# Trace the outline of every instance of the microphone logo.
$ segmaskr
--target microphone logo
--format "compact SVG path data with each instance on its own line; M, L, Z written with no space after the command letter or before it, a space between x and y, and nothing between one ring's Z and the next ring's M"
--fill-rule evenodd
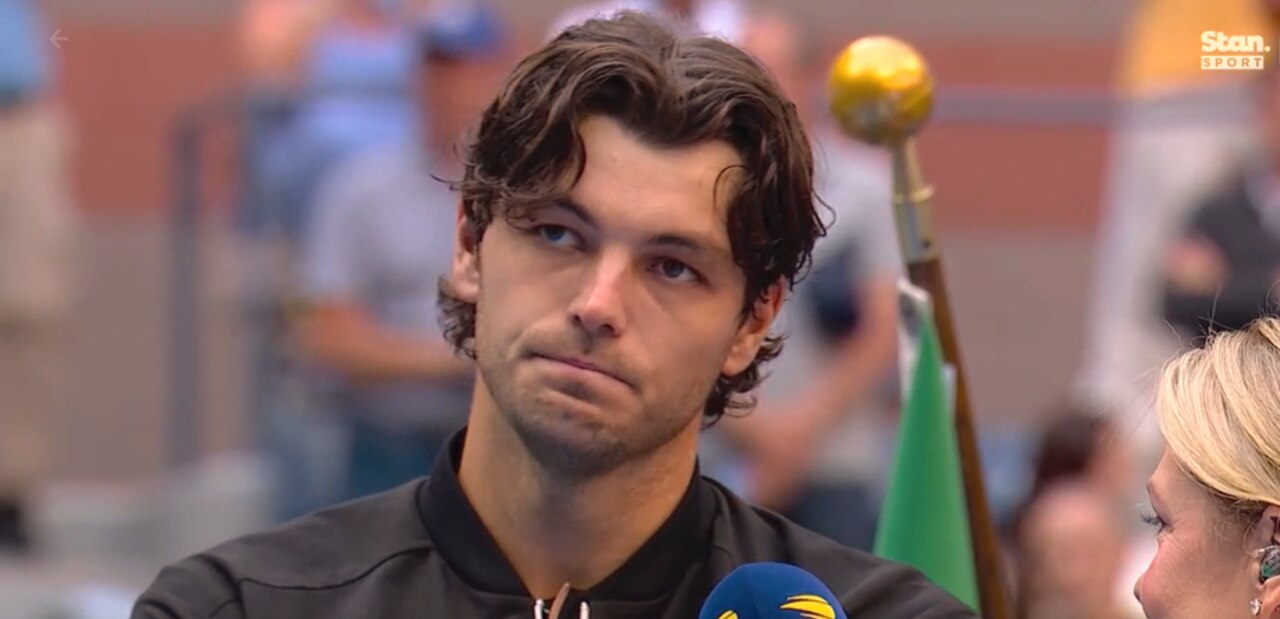
M780 607L781 610L797 611L805 619L835 619L837 613L827 600L817 595L797 595L787 598L787 602ZM723 617L720 619L728 619Z

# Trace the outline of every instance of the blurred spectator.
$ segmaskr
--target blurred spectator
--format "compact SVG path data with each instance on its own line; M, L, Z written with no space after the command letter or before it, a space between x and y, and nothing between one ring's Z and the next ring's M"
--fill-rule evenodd
M427 143L435 175L452 179L461 177L460 142L478 120L483 107L494 95L501 82L510 50L508 35L493 6L485 0L442 0L426 8L422 16L421 28L426 47L419 101L425 107Z
M413 94L416 75L416 40L407 15L382 0L341 0L330 21L319 27L304 54L301 69L301 98L290 128L290 145L270 161L270 177L280 179L284 187L280 214L271 216L293 234L305 228L316 188L332 165L345 157L382 146L399 143L418 133L419 113L414 109Z
M553 20L550 35L554 36L569 26L599 16L603 16L623 10L633 10L654 14L665 14L688 22L698 30L719 36L730 42L742 43L751 27L751 16L748 5L740 0L599 0L575 7Z
M1120 577L1128 554L1124 504L1132 494L1133 467L1128 446L1111 419L1091 413L1071 410L1053 419L1045 429L1035 458L1033 483L1026 500L1010 528L1014 550L1012 572L1017 574L1018 617L1030 619L1126 617L1120 603Z
M244 137L244 206L238 213L242 227L256 235L278 234L285 231L284 212L288 197L287 170L292 157L292 125L301 94L304 62L317 31L331 20L341 0L246 0L241 6L238 31L241 61L246 78Z
M1209 330L1240 329L1272 307L1280 307L1280 71L1271 70L1264 77L1259 99L1266 143L1221 189L1213 193L1196 208L1178 237L1171 243L1166 253L1164 314L1167 320L1190 336L1204 336Z
M1148 0L1135 3L1121 46L1115 85L1122 101L1112 123L1097 252L1081 364L1076 381L1079 398L1096 407L1115 411L1142 431L1138 436L1144 458L1158 458L1160 442L1150 411L1151 377L1177 346L1161 319L1161 254L1196 201L1221 180L1253 137L1253 120L1249 96L1248 71L1206 71L1200 69L1200 36L1206 29L1241 35L1264 35L1268 41L1276 40L1258 0Z
M891 212L890 170L882 154L852 143L813 115L804 115L814 137L818 197L831 209L823 216L829 231L815 246L811 271L795 288L776 323L776 330L787 335L782 355L768 365L769 378L761 384L759 409L742 418L723 420L723 428L738 444L746 458L744 488L752 501L783 511L789 519L849 546L869 550L874 540L879 484L884 472L885 413L895 407L893 389L897 339L897 279L903 269ZM802 73L798 33L791 21L780 14L756 13L743 45L770 68L801 110L811 111Z
M1117 583L1121 576L1126 549L1126 529L1116 517L1111 505L1096 489L1084 484L1061 483L1043 493L1027 514L1022 535L1025 559L1023 563L1025 607L1020 608L1019 617L1027 619L1119 619L1134 617L1122 604L1117 592Z
M435 122L425 123L423 139L358 155L338 165L322 187L306 245L304 292L309 302L299 328L303 348L323 375L317 381L349 429L351 442L346 499L391 488L426 473L448 436L465 422L471 395L473 370L470 361L456 356L442 336L437 320L436 282L450 270L458 202L445 183L432 176L461 173L451 148L461 129L469 125L494 93L499 76L495 70L504 39L497 18L484 4L444 4L426 20L422 55L422 108Z
M73 257L75 217L67 174L69 144L67 121L53 91L54 70L48 29L35 0L0 0L0 552L28 548L24 504L39 483L48 463L51 444L46 427L60 401L69 315L73 290Z
M296 86L300 78L306 51L316 30L331 18L340 0L244 0L241 6L239 24L240 51L244 68L251 83L282 87Z
M1117 431L1116 422L1108 417L1075 409L1071 409L1053 417L1045 428L1040 440L1033 465L1032 484L1022 510L1024 514L1041 496L1056 484L1065 482L1080 483L1091 487L1116 505L1121 505L1128 497L1133 488L1133 465L1128 446ZM1013 524L1017 529L1019 517Z

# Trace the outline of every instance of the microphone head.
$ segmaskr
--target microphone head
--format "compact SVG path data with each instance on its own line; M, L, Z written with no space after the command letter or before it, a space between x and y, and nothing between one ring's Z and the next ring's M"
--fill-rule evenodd
M846 614L829 588L807 571L791 565L780 563L763 562L742 565L725 577L710 593L699 614L699 619L848 619Z

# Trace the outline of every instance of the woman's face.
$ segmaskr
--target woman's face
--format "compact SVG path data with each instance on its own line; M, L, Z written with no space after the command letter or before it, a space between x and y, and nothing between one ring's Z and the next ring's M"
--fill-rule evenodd
M1209 617L1226 619L1250 617L1249 602L1258 595L1257 562L1250 559L1252 547L1245 525L1229 518L1210 493L1186 474L1166 450L1147 486L1154 513L1146 518L1157 530L1158 551L1150 565L1135 585L1134 592L1149 619L1199 619Z

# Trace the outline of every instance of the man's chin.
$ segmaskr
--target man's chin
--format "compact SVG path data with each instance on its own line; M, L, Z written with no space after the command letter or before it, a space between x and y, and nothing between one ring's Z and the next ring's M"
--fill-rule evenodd
M608 473L628 458L628 451L625 445L594 411L575 410L562 408L517 412L512 422L517 435L527 451L544 468L571 477L591 477Z

